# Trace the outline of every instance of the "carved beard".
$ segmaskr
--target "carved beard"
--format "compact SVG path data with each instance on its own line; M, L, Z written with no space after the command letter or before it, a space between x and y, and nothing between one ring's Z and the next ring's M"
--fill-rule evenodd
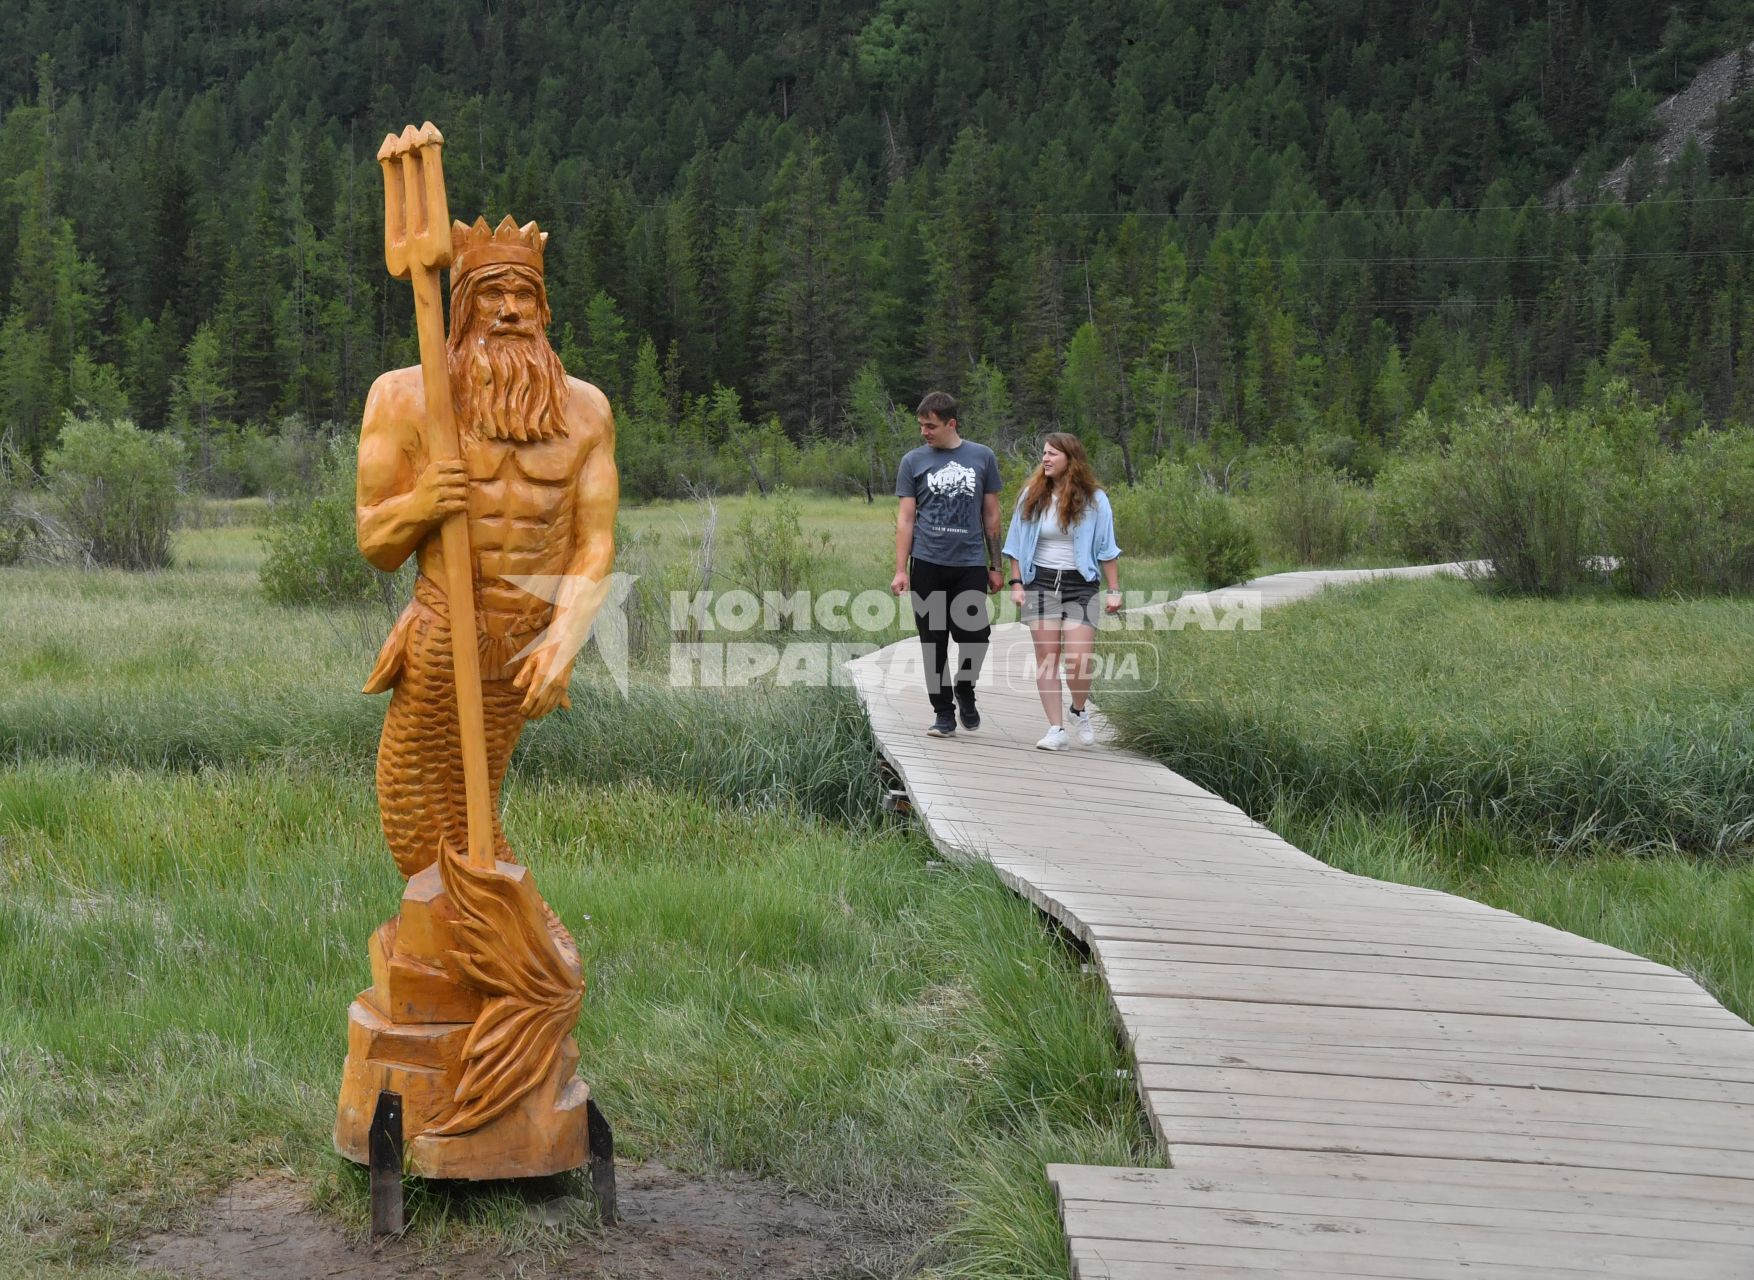
M549 439L566 432L563 413L569 393L565 371L544 333L531 337L490 335L480 325L472 325L461 342L454 343L448 355L451 386L460 428L487 438L523 442Z

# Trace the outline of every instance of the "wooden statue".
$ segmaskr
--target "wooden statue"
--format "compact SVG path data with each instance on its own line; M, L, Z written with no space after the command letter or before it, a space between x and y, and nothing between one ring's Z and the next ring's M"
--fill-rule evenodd
M445 195L439 132L430 124L387 137L379 153L386 184L386 262L391 273L413 285L421 364L381 375L365 403L357 476L357 539L367 559L387 572L415 554L419 571L413 598L387 639L364 691L392 693L378 751L377 780L383 832L407 883L399 913L370 939L372 985L349 1008L349 1043L334 1137L338 1151L363 1164L380 1089L400 1093L406 1169L426 1177L474 1179L538 1176L586 1164L588 1087L574 1075L579 1055L571 1039L584 993L578 950L509 848L497 819L499 785L524 722L566 704L572 662L608 589L618 491L610 407L600 390L566 374L545 335L550 316L542 279L546 235L533 223L451 224ZM451 270L451 331L446 339L437 272ZM533 578L565 587L531 594L517 584Z

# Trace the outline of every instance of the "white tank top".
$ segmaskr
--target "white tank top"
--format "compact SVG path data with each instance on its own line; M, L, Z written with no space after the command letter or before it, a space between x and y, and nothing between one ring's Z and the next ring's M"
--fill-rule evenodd
M1035 568L1050 570L1073 570L1077 568L1072 535L1061 522L1058 496L1042 514L1034 558Z

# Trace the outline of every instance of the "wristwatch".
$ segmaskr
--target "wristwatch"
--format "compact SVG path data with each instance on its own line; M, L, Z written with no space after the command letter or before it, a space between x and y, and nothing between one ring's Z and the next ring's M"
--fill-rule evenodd
M1008 585L1023 585L1021 578L1013 577L1008 580Z

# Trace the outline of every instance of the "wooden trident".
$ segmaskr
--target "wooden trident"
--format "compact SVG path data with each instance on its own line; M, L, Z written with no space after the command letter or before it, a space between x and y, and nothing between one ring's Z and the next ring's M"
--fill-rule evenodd
M387 136L377 155L386 181L385 258L391 276L412 281L426 411L428 454L435 461L460 457L446 357L444 320L438 272L452 263L452 234L442 166L442 135L431 122ZM491 870L496 864L475 612L473 571L466 512L456 512L444 519L441 529L465 791L469 864Z

